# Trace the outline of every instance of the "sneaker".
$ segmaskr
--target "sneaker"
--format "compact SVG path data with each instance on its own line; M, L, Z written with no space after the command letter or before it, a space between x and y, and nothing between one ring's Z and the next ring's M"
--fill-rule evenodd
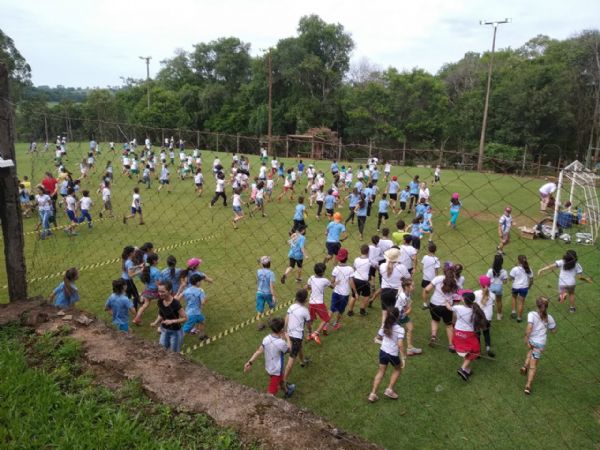
M457 371L457 374L466 382L469 380L470 374L461 368L460 367Z
M456 353L456 351L453 345L449 345L448 347L448 351L451 353Z
M285 284L286 278L286 276L284 275L282 275L280 280L281 284Z
M517 323L521 323L522 322L522 318L520 317L519 317L516 319Z
M316 344L321 345L321 342L319 334L315 332L313 332L310 337L314 340Z
M398 399L398 394L394 391L391 389L387 388L384 392L384 395L388 398L395 400Z
M347 315L350 317L354 316L354 312L351 310L347 312Z
M524 392L526 395L530 395L531 393L531 388L529 387L525 387Z
M296 385L294 384L288 384L286 388L285 394L285 398L289 398L292 396L296 389Z
M328 326L326 325L322 330L322 332L324 336L328 336Z
M367 311L365 309L361 309L360 311L360 315L363 316L363 317L368 315Z
M435 336L431 336L429 342L429 346L433 348L436 345L437 341L437 337Z
M410 356L420 355L422 354L422 350L421 348L417 348L413 347L409 349L408 348L407 355Z
M301 362L300 365L302 368L306 367L310 364L311 360L311 358L307 357L305 357L304 361Z
M333 326L333 330L335 331L339 330L342 326L342 324L341 323L337 323Z
M421 309L423 310L425 310L429 309L429 305L425 303L423 303Z
M371 393L370 395L369 393L368 400L371 404L372 403L376 402L379 399L377 395L373 393Z
M496 354L491 350L487 350L487 355L491 358L495 358Z
M497 314L497 320L502 320L503 316L502 314Z
M510 318L512 319L516 319L517 317L517 316L516 312L511 312Z
M571 313L575 313L576 311L576 307L569 307L569 312Z

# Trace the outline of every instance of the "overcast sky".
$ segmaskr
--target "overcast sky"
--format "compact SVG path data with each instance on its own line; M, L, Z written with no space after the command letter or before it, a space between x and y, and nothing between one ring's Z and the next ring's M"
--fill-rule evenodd
M499 48L518 47L537 34L545 34L558 39L563 39L584 29L597 28L600 23L600 0L510 0L496 1L460 0L420 0L416 1L380 0L359 1L355 0L223 0L213 1L189 0L147 1L131 0L1 0L0 28L14 40L17 47L31 65L34 85L92 86L121 85L120 77L145 78L145 65L137 56L152 56L151 77L158 71L160 61L171 56L176 48L191 50L193 43L210 41L225 36L235 36L250 44L253 55L287 37L296 35L298 21L302 15L316 14L326 21L341 23L356 41L352 60L357 61L365 57L382 68L393 66L399 69L423 68L434 73L445 63L459 60L466 51L483 51L491 48L492 28L479 25L479 19L498 20L512 17L512 23L499 27L497 42Z

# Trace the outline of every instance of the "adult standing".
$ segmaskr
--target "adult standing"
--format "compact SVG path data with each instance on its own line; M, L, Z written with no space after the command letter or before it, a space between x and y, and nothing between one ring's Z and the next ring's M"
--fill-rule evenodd
M557 185L553 182L548 182L543 185L539 188L540 202L540 211L545 212L547 208L551 195L556 191Z
M182 326L188 319L184 309L179 301L174 298L172 294L172 283L167 280L158 285L158 317L152 324L153 327L160 323L160 338L159 343L165 348L175 352L180 352L183 341L184 334Z

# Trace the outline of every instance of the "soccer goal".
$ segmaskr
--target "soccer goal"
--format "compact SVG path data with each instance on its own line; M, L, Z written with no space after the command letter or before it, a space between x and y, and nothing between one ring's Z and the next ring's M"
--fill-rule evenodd
M595 243L600 229L600 210L597 189L598 176L588 169L580 162L576 160L563 168L559 174L552 227L552 239L556 239L559 229L566 230L574 225L578 225L578 230L573 237L576 242L591 245ZM565 200L568 194L568 202Z

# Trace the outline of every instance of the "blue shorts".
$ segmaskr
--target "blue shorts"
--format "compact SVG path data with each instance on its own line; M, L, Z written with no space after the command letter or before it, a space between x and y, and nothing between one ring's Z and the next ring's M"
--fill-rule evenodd
M349 295L341 295L333 291L331 301L331 305L330 309L332 313L339 312L337 313L343 314L346 308L349 299Z
M67 210L67 215L70 221L73 222L78 222L76 216L75 217L75 212L70 210Z
M399 356L394 356L387 353L382 350L380 350L379 355L379 361L380 365L386 365L391 364L395 367L400 366L400 360Z
M529 288L525 288L515 289L513 287L512 292L512 294L523 298L526 298L528 293Z
M490 286L490 290L494 295L501 296L503 295L503 285L501 284L493 284Z
M205 318L203 314L202 313L198 315L190 315L188 316L188 320L184 323L183 328L184 333L188 333L193 329L196 324L203 324L205 320Z
M545 345L531 340L529 340L529 343L532 347L532 357L535 359L540 359L545 348Z
M268 308L273 309L275 305L274 304L273 298L272 294L266 294L258 292L256 294L256 311L259 313L263 313L265 308L265 303L270 307Z
M117 323L113 324L116 326L118 330L123 332L127 332L129 331L129 327L128 323L122 324L115 324Z
M238 214L241 214L242 212L242 207L240 206L233 206L233 211Z
M140 214L142 213L142 209L140 208L131 207L131 214L134 215L137 213Z

